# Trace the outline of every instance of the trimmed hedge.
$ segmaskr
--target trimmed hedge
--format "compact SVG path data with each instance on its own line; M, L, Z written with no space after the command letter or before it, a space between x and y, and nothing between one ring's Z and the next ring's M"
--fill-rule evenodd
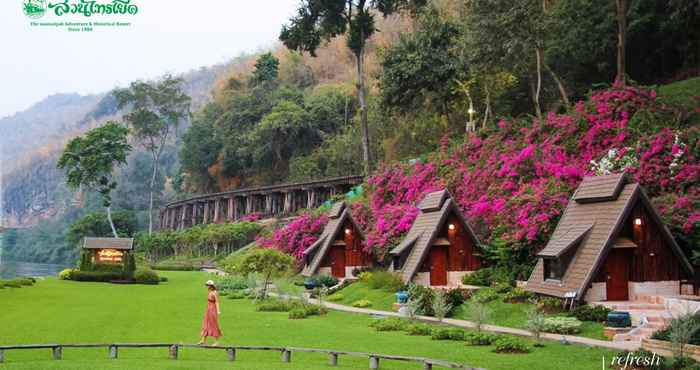
M89 271L75 270L71 275L72 280L76 281L89 282L107 282L115 280L124 280L129 278L124 272L117 272L95 271Z

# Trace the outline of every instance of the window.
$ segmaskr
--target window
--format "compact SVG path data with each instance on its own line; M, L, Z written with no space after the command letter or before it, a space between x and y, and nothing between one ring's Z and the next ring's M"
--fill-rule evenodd
M544 259L544 276L545 280L561 280L563 273L563 268L562 263L560 259Z

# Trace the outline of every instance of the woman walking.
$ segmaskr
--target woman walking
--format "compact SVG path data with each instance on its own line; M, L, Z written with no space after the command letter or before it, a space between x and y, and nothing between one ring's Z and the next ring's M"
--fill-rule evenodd
M208 280L206 283L208 290L208 301L207 308L202 325L201 334L201 339L198 345L206 345L206 341L208 337L214 337L216 341L212 344L217 347L219 339L222 335L218 322L218 317L220 314L219 302L217 290L215 284L212 280Z

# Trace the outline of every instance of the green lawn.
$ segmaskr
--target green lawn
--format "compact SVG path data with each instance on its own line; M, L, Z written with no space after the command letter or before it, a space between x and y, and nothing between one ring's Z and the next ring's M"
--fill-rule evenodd
M202 285L208 275L198 272L166 272L169 282L158 286L118 285L61 281L54 279L41 280L33 287L0 289L0 344L134 342L161 342L196 343L204 307L206 292ZM559 369L564 365L569 369L599 369L602 356L610 358L612 351L552 343L525 355L495 354L492 347L467 346L461 342L434 341L426 337L409 336L402 333L379 333L368 327L371 317L331 311L327 316L290 321L285 313L257 313L249 300L231 300L223 299L221 318L225 344L294 346L431 357L460 362L489 369ZM9 351L5 353L6 361L0 368L9 369L215 369L328 369L327 358L320 354L294 354L291 364L282 364L278 353L242 351L234 363L227 362L224 351L183 349L177 361L167 360L167 349L140 350L121 349L119 360L109 360L105 349L65 349L63 361L51 361L49 350ZM367 359L340 356L339 367L347 369L368 368ZM381 369L420 369L422 365L386 361L381 363Z
M343 299L335 302L340 304L349 305L358 300L366 299L372 302L372 306L367 308L379 310L392 311L392 304L397 301L394 293L388 292L381 289L370 289L366 282L359 281L348 285L336 294L342 294Z
M694 98L700 97L700 77L696 77L681 81L676 82L666 85L659 86L658 91L660 98L664 101L668 103L693 107L698 105L691 100Z

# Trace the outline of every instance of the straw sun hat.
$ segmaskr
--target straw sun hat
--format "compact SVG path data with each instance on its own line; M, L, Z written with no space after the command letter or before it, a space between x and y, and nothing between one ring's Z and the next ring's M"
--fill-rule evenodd
M216 286L213 280L209 280L204 284L207 286L214 286L214 287Z

